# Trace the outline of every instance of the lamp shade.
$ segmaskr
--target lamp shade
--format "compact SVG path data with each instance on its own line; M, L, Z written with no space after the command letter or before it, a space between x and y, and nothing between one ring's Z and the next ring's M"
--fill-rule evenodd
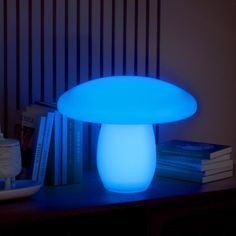
M170 83L152 78L136 76L114 76L100 79L96 79L77 86L64 93L58 100L58 109L64 114L71 118L94 123L117 124L150 124L170 122L184 119L194 114L197 108L197 103L194 97L184 90Z

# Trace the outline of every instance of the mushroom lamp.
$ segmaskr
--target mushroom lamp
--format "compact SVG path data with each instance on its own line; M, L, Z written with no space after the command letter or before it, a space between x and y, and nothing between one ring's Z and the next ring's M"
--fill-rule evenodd
M98 139L97 154L97 164L98 172L103 184L106 189L114 192L129 193L145 191L149 186L153 178L156 166L156 147L154 134L152 124L157 124L176 121L184 119L194 114L197 109L197 103L194 97L184 90L170 83L158 79L138 76L113 76L93 80L80 84L65 92L59 99L57 105L60 112L71 118L83 121L102 124Z

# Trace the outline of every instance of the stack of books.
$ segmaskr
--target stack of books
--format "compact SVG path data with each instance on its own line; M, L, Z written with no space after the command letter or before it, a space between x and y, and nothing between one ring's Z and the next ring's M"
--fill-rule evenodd
M159 144L157 147L157 162L156 175L166 177L189 181L194 182L202 183L206 183L226 178L233 176L233 161L231 157L232 147L228 145L212 144L211 143L195 142L180 140L171 140Z
M82 155L83 148L82 141L82 122L71 119L59 113L55 104L43 102L34 102L36 103L26 107L22 112L20 124L20 131L18 133L21 144L22 154L22 158L25 175L23 178L29 178L41 184L54 185L60 185L81 183L83 170Z

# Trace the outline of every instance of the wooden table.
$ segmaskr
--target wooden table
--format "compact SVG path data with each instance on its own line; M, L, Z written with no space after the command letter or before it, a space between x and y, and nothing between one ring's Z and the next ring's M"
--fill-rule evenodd
M198 235L202 232L214 233L215 234L227 230L231 231L234 230L236 236L236 221L233 216L236 211L236 176L223 180L206 184L199 184L159 177L155 177L149 189L145 192L133 194L121 194L109 192L103 188L101 181L95 172L86 172L82 185L72 185L56 187L45 186L37 193L31 197L19 200L0 202L0 235L13 235L23 232L23 235L33 235L51 232L58 233L55 235L89 235L92 233L110 235L172 235L178 231L183 235Z

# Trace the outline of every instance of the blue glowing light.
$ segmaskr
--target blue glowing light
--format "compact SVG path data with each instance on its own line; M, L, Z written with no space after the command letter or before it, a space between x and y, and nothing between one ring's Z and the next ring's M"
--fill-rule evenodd
M146 190L150 184L156 167L156 150L155 139L152 125L102 125L99 137L97 152L97 166L99 174L106 189L115 192L129 193L134 192L138 192Z
M170 122L184 119L194 114L197 108L197 103L192 95L180 88L167 82L151 78L135 76L113 76L94 80L84 83L73 88L64 93L59 99L58 104L58 110L72 118L90 122L110 124L149 124Z
M73 88L64 93L59 99L57 105L60 112L71 118L89 122L101 123L103 124L99 135L97 151L97 163L98 171L105 188L111 191L125 193L130 193L143 191L147 189L151 182L155 171L156 163L156 156L155 139L152 126L153 123L162 123L175 121L187 118L195 113L197 109L197 103L195 99L192 95L180 88L170 83L155 79L137 76L115 76L94 80L84 83Z

